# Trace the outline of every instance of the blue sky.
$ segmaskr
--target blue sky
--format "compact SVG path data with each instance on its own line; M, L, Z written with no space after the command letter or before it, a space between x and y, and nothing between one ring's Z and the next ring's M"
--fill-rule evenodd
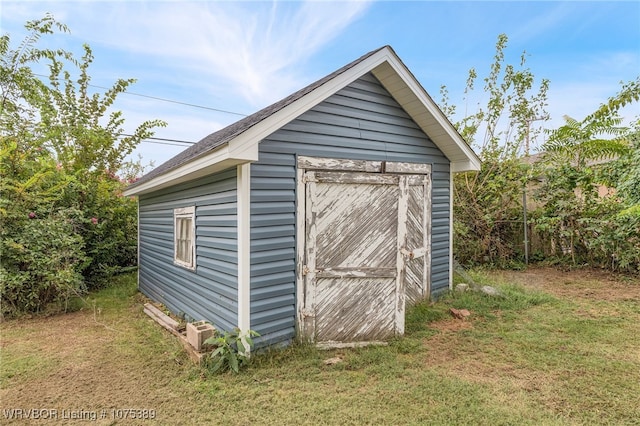
M240 113L250 114L382 45L390 44L432 97L438 101L440 85L447 85L453 103L460 106L468 69L475 66L480 76L485 76L493 57L497 36L504 32L509 38L507 61L517 65L523 51L527 51L527 64L538 80L545 78L551 81L548 110L552 119L543 124L547 129L561 125L564 113L579 120L620 89L619 82L633 80L640 74L640 2L577 2L573 1L501 2L428 1L348 2L308 2L100 1L0 1L1 32L10 34L15 46L24 37L23 23L49 12L71 28L71 34L51 39L48 44L81 53L81 45L88 42L96 57L90 73L96 86L109 86L118 78L137 78L130 92ZM161 118L170 124L155 134L161 138L195 141L239 119L241 116L130 95L122 95L116 106L123 111L130 130L146 119ZM145 162L161 163L185 148L145 142L137 149ZM627 120L640 114L639 105L624 110Z

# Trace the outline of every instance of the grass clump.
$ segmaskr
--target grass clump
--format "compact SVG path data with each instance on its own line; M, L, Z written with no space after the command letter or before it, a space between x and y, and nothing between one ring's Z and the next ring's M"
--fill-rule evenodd
M213 374L190 363L173 337L143 315L133 276L89 296L93 308L66 315L0 324L3 340L0 398L6 406L35 406L42 401L52 401L53 408L78 406L96 410L107 400L111 405L155 408L159 424L205 423L254 424L429 424L554 425L577 424L637 424L640 413L636 398L640 393L640 319L638 283L600 281L602 293L595 287L599 282L573 278L576 272L559 275L546 271L509 272L510 279L496 279L488 273L473 274L476 282L497 287L503 296L494 297L471 291L446 295L434 303L425 302L407 310L405 334L383 346L322 351L307 343L295 342L284 348L256 349L247 367L236 374ZM523 287L535 276L545 283L547 292ZM471 316L463 320L452 317L449 308L471 310ZM590 296L595 293L609 298Z

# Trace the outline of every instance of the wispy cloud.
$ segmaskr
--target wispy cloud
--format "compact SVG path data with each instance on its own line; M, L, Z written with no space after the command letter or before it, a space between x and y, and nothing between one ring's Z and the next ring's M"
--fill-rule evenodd
M248 114L284 96L381 44L391 43L434 98L438 98L439 84L448 84L453 102L460 101L468 68L475 67L482 76L492 62L495 35L505 32L509 37L507 61L516 64L523 49L530 53L527 62L536 78L550 78L549 107L552 122L542 123L547 127L561 126L563 113L580 120L621 88L617 82L637 77L640 54L638 50L637 2L414 2L278 1L153 1L149 0L61 1L0 0L0 25L2 32L20 29L26 20L41 17L47 10L71 28L72 35L53 39L48 46L77 50L84 41L92 46L96 58L91 70L94 85L110 86L117 78L138 78L138 83L129 89L133 92ZM164 118L170 125L158 131L158 137L196 140L235 120L237 116L127 96L118 105L132 125L149 118ZM161 163L161 146L147 145L148 155ZM635 105L623 114L628 118L635 116L639 106ZM11 38L17 43L23 36L17 33ZM469 103L469 113L475 109L475 100Z
M522 11L529 15L526 19L522 19L517 29L510 34L510 39L518 44L525 45L531 40L538 38L542 35L551 33L555 27L562 25L566 17L573 12L571 6L561 2L551 9L547 9L536 14L531 10Z
M310 68L313 58L368 10L370 3L363 1L337 2L315 1L292 2L116 1L22 1L2 0L2 31L16 32L14 43L23 38L19 33L25 21L40 18L48 11L71 28L71 35L56 40L76 52L82 43L89 43L97 57L91 72L94 84L110 85L119 77L139 79L130 91L138 92L248 113L283 97L324 74L327 69ZM239 117L221 114L203 114L198 110L173 109L155 102L153 106L122 96L117 106L126 115L128 128L149 118L165 119L170 125L158 132L159 136L196 141ZM143 144L140 148L146 158L167 159L151 147ZM172 153L180 148L164 147Z
M205 87L215 81L226 91L232 89L255 107L274 101L300 87L303 82L309 82L301 66L350 24L365 12L369 4L365 2L308 2L235 3L229 2L160 2L75 4L73 32L92 43L100 43L125 53L141 55L156 63L160 62L175 73L175 77L199 74ZM95 15L102 14L104 25L96 26Z

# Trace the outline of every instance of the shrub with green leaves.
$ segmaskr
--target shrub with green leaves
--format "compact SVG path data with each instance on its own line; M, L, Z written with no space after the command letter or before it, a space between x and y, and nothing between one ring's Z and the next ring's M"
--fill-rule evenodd
M248 363L250 351L253 347L253 337L258 337L260 334L252 330L242 333L238 327L231 331L225 331L222 335L217 334L203 342L216 348L211 354L209 368L213 372L220 372L231 371L236 373Z
M640 77L636 80L623 85L621 91L581 121L566 117L566 124L551 133L545 147L546 153L541 164L543 181L537 195L542 207L535 213L536 231L549 243L552 253L563 261L629 272L640 272L640 222L638 190L638 178L640 174L640 125L636 124L636 128L624 127L618 112L621 107L640 100ZM599 193L599 187L606 187L610 189L606 195Z
M466 105L474 94L476 84L484 84L482 98L487 101L456 121L456 106L450 104L446 87L441 88L442 99L439 106L452 121L459 132L478 154L482 162L481 171L457 174L454 179L454 252L457 260L466 265L487 263L504 267L516 258L520 258L523 251L522 198L523 189L529 177L529 167L522 163L520 155L529 153L530 145L540 132L540 127L534 124L547 119L546 107L549 81L542 78L538 83L533 73L526 65L526 52L522 54L519 65L508 63L505 57L508 40L506 34L500 34L497 39L494 59L486 76L480 80L475 69L470 68L462 102Z
M85 262L82 237L74 232L80 212L69 209L61 209L52 213L40 212L34 214L32 218L20 221L14 220L10 229L3 226L2 239L2 266L0 266L0 291L2 295L2 315L10 316L24 312L41 312L53 304L56 311L72 297L82 294L85 289L82 273Z
M0 221L0 262L2 266L2 315L38 312L54 304L60 310L69 296L101 285L112 274L137 265L137 215L135 202L121 195L128 176L122 180L115 174L122 170L141 171L139 166L128 164L126 158L142 140L153 135L153 127L166 125L158 120L145 121L131 133L125 134L123 113L110 110L116 99L134 80L119 80L104 93L96 93L90 83L89 67L93 60L92 50L84 44L81 60L63 49L42 49L38 47L41 39L56 32L68 33L67 27L59 23L49 14L42 19L31 21L25 25L30 34L17 46L12 48L10 34L0 36ZM42 79L33 72L31 67L38 62L48 65L50 77Z
M83 238L85 245L85 252L89 262L83 272L88 288L99 288L109 276L137 265L137 203L132 199L121 196L125 183L112 174L80 171L74 174L75 178L65 189L65 202L74 205L83 212L83 219L81 225L78 229Z

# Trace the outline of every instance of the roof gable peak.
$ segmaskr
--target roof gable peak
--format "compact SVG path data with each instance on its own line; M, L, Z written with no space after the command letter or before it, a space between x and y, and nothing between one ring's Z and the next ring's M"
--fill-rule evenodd
M269 135L367 73L372 73L450 160L454 171L479 170L480 161L435 103L388 44L368 53L328 75L253 114L209 135L158 167L127 188L124 195L134 195L146 193L184 181L193 179L240 164L258 160L258 143Z

